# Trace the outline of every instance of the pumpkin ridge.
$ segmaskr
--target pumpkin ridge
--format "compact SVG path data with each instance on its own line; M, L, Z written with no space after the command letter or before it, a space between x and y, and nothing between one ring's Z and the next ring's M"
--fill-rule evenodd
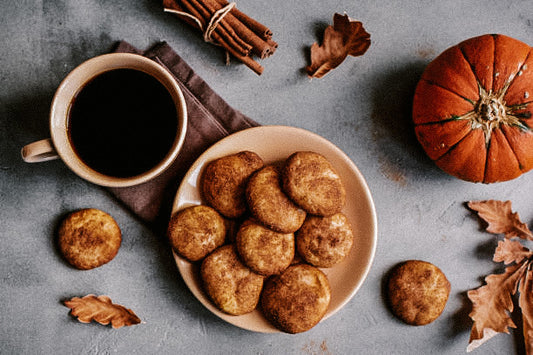
M435 124L443 124L452 121L467 120L471 121L474 120L470 117L474 115L476 115L475 110L472 110L460 116L454 115L451 116L453 117L448 118L438 121L434 121L419 123L415 124L415 127L418 126L430 125ZM472 129L477 129L474 127L472 127Z
M491 141L489 140L490 141L486 141L486 148L485 161L484 166L483 177L481 181L484 183L487 183L485 179L487 175L487 171L489 164L488 164Z
M455 95L463 99L468 102L474 106L476 104L472 100L454 91L435 82L427 79L420 79L424 81L429 85L438 87Z
M526 64L531 52L531 47L528 46L528 51L526 55L522 58L513 58L518 61L515 63L520 63L520 67L519 65L515 70L513 66L509 66L509 68L512 68L508 76L505 80L502 88L498 91L501 93L506 91L510 85L518 75L517 74L523 69L523 65ZM493 35L494 41L495 41L494 46L494 58L493 81L493 92L497 86L497 78L502 74L496 70L497 60L496 61L497 56L496 54L500 48L506 48L504 47L500 47L496 44L507 39L508 40L515 40L509 37L502 35ZM501 53L506 53L503 49L499 56L504 55ZM513 49L518 50L518 47ZM497 38L502 40L496 40Z
M448 154L454 153L453 152L453 151L462 141L468 137L471 132L471 131L466 134L458 141L454 144L450 146L446 152L442 154L438 157L435 159L431 159L435 161L436 161L442 158Z
M455 115L449 118L443 119L445 120L436 121L426 122L415 124L415 126L423 126L430 125L447 123L447 122L459 120L464 120L467 118L462 118L465 116L472 113L474 111L469 111L468 113L462 116L455 116Z
M494 86L490 88L490 91L492 91L494 87L496 80L496 79L499 74L496 69L496 52L497 54L496 43L497 43L496 38L500 36L497 34L492 34L491 36L492 38L494 43L493 48L493 57L492 82L492 86Z
M501 130L502 134L502 135L506 141L510 150L512 151L515 158L518 163L518 168L519 166L520 171L525 172L524 168L525 168L520 162L520 160L507 136L506 132L503 130Z
M432 126L426 125L419 125L415 126L415 133L419 141L428 154L431 159L435 161L444 155L453 147L460 142L468 135L472 132L471 124L465 120L448 119L446 122L440 121L441 125L437 126L433 125L436 121L432 123ZM442 127L456 126L457 124L462 125L463 128L455 129L450 130L455 133L449 136L446 133L438 135L438 140L433 140L437 135L428 140L425 131L434 129L438 130Z
M518 69L518 71L517 72L513 74L512 78L509 78L508 81L508 85L506 85L506 91L505 89L503 94L502 92L502 98L504 98L506 94L507 90L518 76L520 76L521 73L524 68L524 66L529 58L531 53L533 49L530 49L523 62Z
M510 105L506 107L510 108L513 109L513 110L525 108L528 105L532 103L533 103L533 99L532 101L529 101L518 104Z
M464 59L469 66L471 71L475 78L478 85L478 87L483 87L480 80L477 75L476 70L475 72L474 67L472 64L468 59L464 52L464 50L463 48L459 46L459 50ZM487 89L485 88L484 88L485 90ZM489 89L492 90L492 88ZM470 99L469 101L471 101Z

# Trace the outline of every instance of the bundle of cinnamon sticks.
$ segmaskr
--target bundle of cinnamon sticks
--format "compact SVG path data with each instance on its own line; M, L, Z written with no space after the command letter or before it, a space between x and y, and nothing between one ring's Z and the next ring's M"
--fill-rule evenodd
M187 23L202 31L205 40L216 44L222 47L230 54L242 62L259 75L263 72L263 67L253 59L253 55L263 59L272 55L277 47L277 43L272 40L272 33L269 28L240 11L235 7L235 3L230 3L226 0L163 0L164 11L176 14Z

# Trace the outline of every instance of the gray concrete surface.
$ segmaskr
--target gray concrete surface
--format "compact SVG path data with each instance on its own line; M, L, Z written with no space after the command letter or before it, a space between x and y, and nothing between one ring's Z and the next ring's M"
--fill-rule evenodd
M198 34L162 10L161 1L45 0L1 0L0 23L0 237L0 354L142 354L167 353L190 354L464 354L471 325L465 291L480 286L482 277L500 268L491 259L497 238L481 231L479 223L462 203L475 199L513 200L513 207L530 226L533 219L533 172L512 181L488 186L463 182L447 175L432 164L418 145L410 124L410 107L414 86L426 64L444 49L464 39L486 33L502 33L533 44L533 1L514 1L283 1L239 1L239 8L271 27L280 46L275 55L264 61L265 73L259 77L242 65L224 66L224 53L203 42ZM164 39L231 105L263 124L291 125L314 131L335 143L352 158L365 176L374 197L379 223L378 247L372 268L360 292L338 313L308 332L297 335L252 333L223 322L206 310L191 294L180 277L164 236L144 225L108 195L105 190L79 179L59 161L33 165L22 163L19 153L21 146L48 135L47 114L53 93L63 77L83 60L108 51L121 38L141 48ZM414 258L433 262L445 272L453 287L444 314L435 323L422 327L410 327L395 319L385 306L381 288L384 276L396 262ZM97 207L114 215L123 230L124 240L120 252L111 263L86 273L72 269L60 258L53 241L58 222L67 212L84 207ZM321 80L309 80L301 70L308 62L308 49L332 20L333 12L345 12L362 22L372 37L372 45L364 57L348 58L341 66ZM90 293L103 294L135 310L145 323L117 331L97 324L80 324L69 315L61 300ZM511 335L497 335L473 354L513 354L522 352L521 337L515 332Z

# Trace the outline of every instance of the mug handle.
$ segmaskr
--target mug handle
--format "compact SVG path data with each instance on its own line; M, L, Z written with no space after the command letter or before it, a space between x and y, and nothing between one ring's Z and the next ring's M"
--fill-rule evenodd
M45 139L41 140L28 144L21 149L21 155L23 160L28 163L34 163L47 161L52 160L59 158L59 156L56 151L54 147L50 138Z

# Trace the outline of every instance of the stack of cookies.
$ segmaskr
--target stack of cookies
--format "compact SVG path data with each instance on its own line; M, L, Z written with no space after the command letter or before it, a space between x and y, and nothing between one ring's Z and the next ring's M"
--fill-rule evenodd
M168 228L168 237L175 252L192 262L201 262L200 272L204 290L217 308L230 315L241 315L252 311L259 306L266 318L277 328L288 333L299 333L313 328L325 315L331 298L331 291L327 277L319 268L329 268L339 263L350 253L354 238L352 228L346 216L341 211L346 201L346 193L340 177L328 160L317 152L297 151L278 165L266 165L260 156L250 150L237 153L222 157L208 163L202 173L200 187L204 204L185 208L172 215Z

